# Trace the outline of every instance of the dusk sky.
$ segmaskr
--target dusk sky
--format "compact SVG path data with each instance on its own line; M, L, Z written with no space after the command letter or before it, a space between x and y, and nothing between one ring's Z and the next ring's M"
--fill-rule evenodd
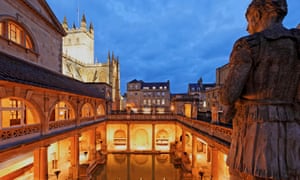
M91 21L94 25L95 35L95 58L100 62L106 62L108 51L113 51L115 56L119 56L120 64L121 88L121 93L126 92L126 84L133 79L142 80L146 82L165 82L170 79L171 93L186 93L188 83L196 83L201 76L204 83L215 83L215 78L216 68L221 67L228 62L231 50L235 41L242 36L247 36L245 12L251 0L132 0L46 0L54 12L60 22L62 22L65 15L70 28L74 22L78 28L78 11L80 20L84 12L88 25ZM288 28L295 28L300 22L300 18L299 14L300 4L299 0L287 0L289 8L289 12L284 21L284 25Z

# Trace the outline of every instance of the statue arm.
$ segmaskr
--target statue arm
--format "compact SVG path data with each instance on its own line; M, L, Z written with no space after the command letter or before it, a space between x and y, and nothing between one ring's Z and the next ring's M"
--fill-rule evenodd
M252 61L251 50L246 40L244 39L239 39L235 44L232 52L230 58L229 67L229 71L223 87L222 86L220 97L221 103L227 106L233 106L235 101L239 98L242 92L248 78L252 65Z

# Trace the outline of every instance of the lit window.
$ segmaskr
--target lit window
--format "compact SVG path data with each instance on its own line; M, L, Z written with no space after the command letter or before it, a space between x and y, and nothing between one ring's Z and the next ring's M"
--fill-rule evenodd
M33 49L33 46L29 36L26 35L25 38L25 47L28 49Z
M48 121L51 121L66 120L73 119L74 117L74 113L73 109L69 105L62 101L58 103L55 106L55 107L50 116L50 120Z
M8 39L13 42L22 46L28 49L34 50L33 44L31 38L27 32L21 26L14 22L9 20L7 20L5 21L0 22L0 36L1 36Z
M97 115L105 115L105 110L103 106L104 105L99 105L97 109Z
M86 103L82 108L81 113L81 117L90 117L94 115L92 107L89 103Z
M165 103L165 99L162 99L162 100L161 104L164 105Z
M18 99L12 98L4 98L6 99L1 99L0 104L1 120L0 120L2 128L6 128L14 126L19 126L31 124L34 124L38 122L38 118L33 116L32 109L23 101Z
M3 36L4 34L4 32L3 27L4 27L2 22L0 22L0 36Z

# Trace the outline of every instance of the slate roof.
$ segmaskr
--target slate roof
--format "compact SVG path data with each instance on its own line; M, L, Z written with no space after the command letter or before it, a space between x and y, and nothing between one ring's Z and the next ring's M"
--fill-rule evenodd
M9 55L0 52L0 80L24 84L43 88L61 91L81 95L98 98L105 98L104 94L99 92L96 87L79 81L61 74L39 66L25 61Z

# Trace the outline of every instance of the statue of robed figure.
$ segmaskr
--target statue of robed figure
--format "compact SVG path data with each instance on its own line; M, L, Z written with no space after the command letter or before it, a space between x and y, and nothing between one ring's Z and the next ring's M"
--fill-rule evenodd
M233 129L232 140L227 160L228 165L233 179L263 179L286 180L300 180L300 102L299 98L300 84L300 29L288 29L283 26L282 22L287 13L287 5L286 0L253 0L248 7L246 14L246 18L248 22L248 31L250 35L243 37L236 41L231 54L229 64L229 72L220 94L220 99L222 103L228 107L227 116L225 112L225 117L232 119Z

